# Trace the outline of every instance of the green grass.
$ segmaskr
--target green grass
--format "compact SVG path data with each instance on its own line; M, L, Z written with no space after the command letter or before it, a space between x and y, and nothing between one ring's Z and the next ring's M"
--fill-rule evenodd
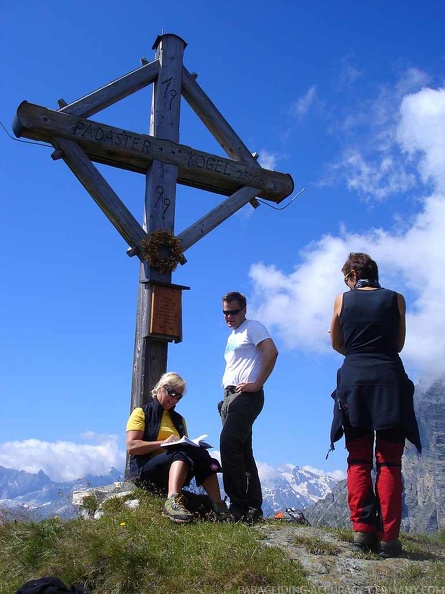
M322 529L331 537L329 541L298 526L282 525L272 520L257 529L238 524L219 524L201 520L189 525L177 525L161 515L164 499L139 490L124 499L114 498L107 500L102 507L104 514L99 520L76 519L64 522L56 518L37 522L3 519L0 511L0 594L11 594L29 580L47 576L56 576L69 586L78 582L95 594L203 594L255 592L317 592L299 562L297 553L290 561L288 547L302 547L317 558L315 568L322 563L338 563L333 558L343 555L341 542L352 543L352 531L344 529ZM369 583L382 586L382 592L401 591L408 588L443 587L445 571L445 532L431 536L404 534L401 538L405 553L401 560L382 560L374 553L353 553L355 559L369 563ZM265 544L270 530L280 532L284 526L293 530L278 547ZM124 504L126 498L138 498L141 506L130 511ZM89 498L86 503L91 514L98 506L94 498Z
M310 553L316 555L336 555L340 552L340 548L334 544L321 539L321 538L302 536L296 536L292 538L291 543L295 546L301 546L305 549Z
M412 535L406 534L406 541L412 541L420 543L436 543L439 545L445 545L445 529L441 530L441 531L434 534L420 534Z
M77 519L63 522L56 518L37 522L1 522L0 545L0 594L11 594L27 581L46 576L56 576L69 586L79 582L96 594L142 594L149 592L176 594L192 592L197 594L238 593L242 587L268 587L271 591L274 586L308 586L304 573L299 564L288 560L284 552L277 548L264 546L260 541L256 530L243 525L233 524L221 524L199 521L189 525L177 525L161 515L163 500L139 490L135 496L141 501L137 510L128 510L118 498L108 502L104 516L98 520Z

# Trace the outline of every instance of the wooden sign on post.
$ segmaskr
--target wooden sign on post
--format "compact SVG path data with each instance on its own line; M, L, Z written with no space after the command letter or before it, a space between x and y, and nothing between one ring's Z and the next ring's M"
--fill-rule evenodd
M151 282L152 288L151 295L152 299L151 304L151 311L149 332L149 336L162 340L178 342L182 342L182 306L181 302L182 294L182 290L190 288L183 286Z

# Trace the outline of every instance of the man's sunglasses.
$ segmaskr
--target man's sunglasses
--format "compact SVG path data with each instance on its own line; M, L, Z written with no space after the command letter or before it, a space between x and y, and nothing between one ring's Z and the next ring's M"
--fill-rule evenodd
M224 316L235 315L239 314L244 308L238 308L240 309L227 310L223 310L223 314Z
M184 395L177 392L172 388L169 386L164 386L164 388L168 394L170 396L174 398L179 401L183 396Z

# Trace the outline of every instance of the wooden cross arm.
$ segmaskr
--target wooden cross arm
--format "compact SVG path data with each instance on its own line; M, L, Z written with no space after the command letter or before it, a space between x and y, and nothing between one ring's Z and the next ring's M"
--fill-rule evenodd
M113 81L91 93L71 103L66 105L59 110L61 112L79 116L88 117L115 103L152 83L157 77L159 70L159 59L155 60L142 66L135 70Z
M188 103L229 156L231 158L247 163L254 167L259 167L255 156L253 156L240 138L219 111L197 82L195 77L183 66L182 81L182 94ZM250 202L253 207L256 208L260 205L254 197Z
M72 171L130 247L130 255L139 255L138 247L142 240L148 237L146 233L130 212L121 201L109 184L91 162L79 146L75 142L61 138L53 138L54 146L62 151L64 161Z
M177 236L181 243L184 251L189 248L237 211L254 198L257 194L257 189L250 187L243 187L216 207Z
M250 164L255 167L260 167L255 158L223 116L187 69L183 66L182 81L182 94L188 103L229 156L230 157Z
M45 108L25 101L19 106L13 126L14 134L32 139L50 141L54 137L62 137L76 142L93 161L145 174L154 160L178 166L178 183L229 196L241 188L247 186L258 188L257 196L278 203L292 193L294 186L291 175L260 168L252 156L254 165L214 155L166 140L118 128Z

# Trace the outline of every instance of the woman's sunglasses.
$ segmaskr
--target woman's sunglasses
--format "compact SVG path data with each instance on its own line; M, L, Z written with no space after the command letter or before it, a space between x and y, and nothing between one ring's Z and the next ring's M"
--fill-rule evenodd
M344 283L345 283L347 287L348 285L348 277L352 274L350 273L355 272L351 269L344 277Z
M178 401L183 397L183 394L181 394L177 392L172 388L169 386L164 386L164 388L168 394L170 396L174 398Z

